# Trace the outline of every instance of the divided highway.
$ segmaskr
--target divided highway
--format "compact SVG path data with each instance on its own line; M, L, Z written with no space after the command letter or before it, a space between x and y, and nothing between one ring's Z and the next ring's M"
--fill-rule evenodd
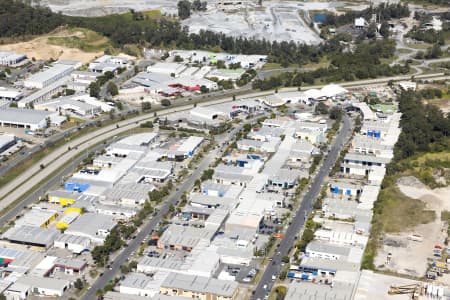
M343 114L343 119L339 133L336 137L329 153L328 154L316 176L315 176L309 189L302 200L299 208L296 212L291 222L279 244L277 251L273 257L273 260L267 266L257 286L252 299L263 299L267 293L270 293L273 285L272 276L278 276L282 268L282 257L288 255L290 250L294 243L296 237L303 227L307 217L312 210L314 202L321 190L324 181L328 176L330 171L334 165L345 143L347 143L351 136L352 132L352 125L350 120L346 114Z

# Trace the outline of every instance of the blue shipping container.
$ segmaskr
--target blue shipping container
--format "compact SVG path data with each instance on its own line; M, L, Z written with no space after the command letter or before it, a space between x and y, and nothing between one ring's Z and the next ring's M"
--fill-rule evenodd
M293 272L288 272L287 275L288 278L294 278L295 277L295 273Z

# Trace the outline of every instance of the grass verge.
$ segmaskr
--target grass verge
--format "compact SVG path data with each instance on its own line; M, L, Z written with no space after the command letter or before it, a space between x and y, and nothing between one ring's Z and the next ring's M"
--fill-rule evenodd
M60 46L64 46L70 48L76 48L88 52L96 52L105 50L107 48L112 48L112 45L109 39L96 32L83 28L76 28L69 28L67 36L52 36L48 37L48 43L54 45Z

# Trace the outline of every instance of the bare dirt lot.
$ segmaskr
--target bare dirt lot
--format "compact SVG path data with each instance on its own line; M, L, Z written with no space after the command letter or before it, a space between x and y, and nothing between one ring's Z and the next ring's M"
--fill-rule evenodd
M411 299L411 294L399 295L388 295L388 290L391 285L400 286L413 284L417 284L419 282L411 280L387 275L377 273L367 270L363 270L361 274L355 294L354 300L370 300L374 299L381 300L407 300Z
M18 53L26 54L31 60L31 58L47 60L52 59L58 59L77 60L86 63L92 60L96 57L103 55L103 51L86 52L77 48L73 48L65 46L52 44L49 42L49 38L68 38L72 37L82 39L85 33L81 31L75 31L71 32L66 30L60 30L49 34L38 37L29 41L10 44L1 45L0 49L14 51Z
M433 260L433 250L435 245L443 245L447 234L447 225L441 219L441 211L450 211L450 187L434 189L430 189L414 177L403 177L398 180L397 185L402 193L411 198L421 200L426 204L426 208L436 212L436 218L433 222L416 226L413 230L408 231L395 234L387 234L384 236L383 245L379 250L375 262L376 268L388 270L403 274L420 277L424 276L429 262ZM414 235L419 236L415 241L410 238ZM392 257L387 264L388 256Z

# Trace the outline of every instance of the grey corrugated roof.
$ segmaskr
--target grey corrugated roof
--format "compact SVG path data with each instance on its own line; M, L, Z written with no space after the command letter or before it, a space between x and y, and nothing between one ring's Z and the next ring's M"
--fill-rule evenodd
M43 71L37 73L31 76L26 80L29 81L35 81L42 82L51 79L61 73L65 72L70 69L73 69L73 66L69 65L61 64L56 64L51 67Z
M30 109L10 108L2 108L0 111L0 122L14 123L33 124L40 122L50 115L54 114L54 112L43 111L39 111Z
M179 288L188 291L192 291L202 293L209 293L225 297L232 297L238 288L238 283L234 281L228 281L205 277L188 275L174 273L170 273L166 279L161 286L167 288Z
M307 253L309 251L319 252L337 255L344 256L348 256L351 248L346 246L341 246L328 243L327 242L317 241L314 240L309 243L306 248Z
M35 244L42 245L48 247L53 244L53 242L60 234L58 230L24 225L19 227L14 227L7 231L2 237L3 238L15 242Z

